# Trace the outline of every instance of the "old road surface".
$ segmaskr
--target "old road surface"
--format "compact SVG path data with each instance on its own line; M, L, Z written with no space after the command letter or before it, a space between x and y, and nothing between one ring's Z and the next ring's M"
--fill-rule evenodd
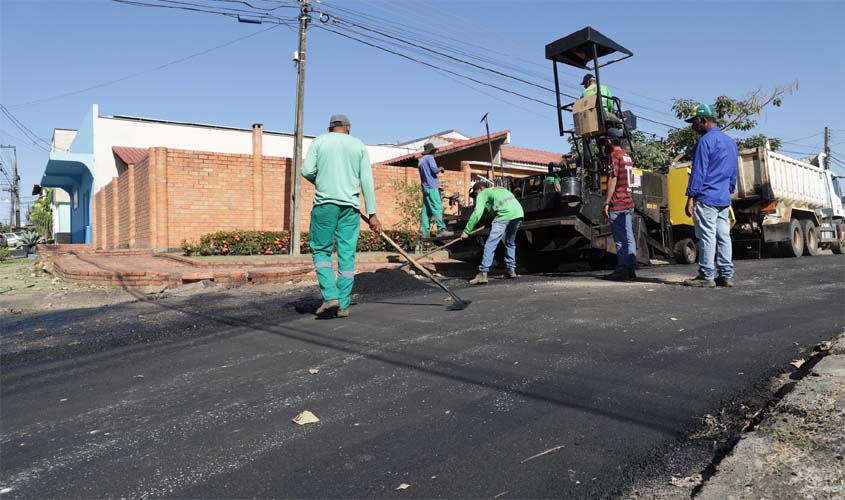
M619 495L643 476L664 474L677 465L702 419L788 369L788 363L815 344L843 332L845 261L840 255L738 262L736 289L688 289L677 284L696 271L691 265L644 268L640 282L620 284L598 280L593 272L521 277L516 281L492 280L490 286L458 289L473 304L464 312L446 312L443 292L420 285L390 288L391 272L361 277L361 295L349 319L318 321L304 311L309 299L288 294L219 290L200 295L147 300L81 311L0 316L3 346L1 498L251 498L255 497L338 498L604 498ZM315 413L320 422L299 426L290 420L304 409Z

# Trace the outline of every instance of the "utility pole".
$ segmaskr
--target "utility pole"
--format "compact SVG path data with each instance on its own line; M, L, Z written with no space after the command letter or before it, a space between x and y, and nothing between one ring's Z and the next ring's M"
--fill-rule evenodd
M293 156L293 166L290 176L291 191L290 248L290 255L300 255L301 207L300 199L301 189L301 176L300 171L302 159L303 139L303 126L306 56L307 30L310 17L310 0L298 0L300 5L299 30L299 50L297 56L297 69L298 73L295 118L295 134Z
M12 145L0 145L0 149L13 149L13 172L11 185L9 190L10 194L10 215L9 222L10 226L13 226L13 215L15 221L13 229L21 227L20 220L20 178L18 172L18 167L16 151L16 146Z
M492 172L491 175L492 178L495 179L495 169L493 160L492 145L490 141L488 118L489 112L481 118L480 122L484 122L485 124L487 135L487 140L489 149L490 163L491 169L488 173Z
M824 167L826 170L830 170L830 134L829 127L826 126L824 132L824 152L825 154Z

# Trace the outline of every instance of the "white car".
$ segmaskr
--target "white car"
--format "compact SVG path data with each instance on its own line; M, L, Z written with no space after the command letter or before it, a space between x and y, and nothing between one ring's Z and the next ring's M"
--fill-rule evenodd
M17 248L21 243L21 238L14 233L3 233L4 238L7 246L11 248Z

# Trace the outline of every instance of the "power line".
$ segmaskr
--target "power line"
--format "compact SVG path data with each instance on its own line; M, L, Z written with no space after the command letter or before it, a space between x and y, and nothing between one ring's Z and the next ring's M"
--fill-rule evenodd
M19 120L4 106L0 103L0 110L10 121L14 125L27 137L32 141L33 145L37 147L45 152L49 152L50 143L39 137L35 133ZM45 148L43 145L39 144L39 141L49 147Z
M279 5L273 8L259 7L253 6L251 3L244 0L208 0L211 1L220 2L237 3L245 5L249 7L257 10L270 11L279 9L284 8L300 8L295 3L287 2L289 3L281 2L271 2L274 3L278 3ZM264 0L269 1L271 0Z
M13 106L13 108L18 108L30 105L39 104L86 92L111 85L149 73L161 70L168 67L209 53L216 50L232 45L236 43L259 35L279 27L281 23L263 30L241 37L231 40L227 42L189 55L163 64L149 69L130 74L120 78L104 82L80 89L44 98L26 102Z
M378 29L335 16L333 15L335 21L341 24L349 25L381 36L440 56L452 61L454 61L485 71L529 85L551 93L555 93L555 89L538 84L503 72L489 67L480 65L410 41L406 33L402 33L401 36L395 36L387 32L383 29ZM626 99L628 105L643 109L675 118L674 116L667 112L646 106L637 103ZM672 128L677 128L677 127L653 120L646 120ZM577 99L580 97L561 92L562 95L572 99ZM360 32L355 34L363 36Z
M367 31L372 32L393 40L433 53L478 69L521 82L535 87L544 90L554 93L554 89L549 88L521 78L510 75L494 69L476 64L424 46L414 43L402 38L396 37L375 29L366 27L353 22L340 19L340 22L361 28ZM560 93L565 96L574 99L579 98L570 94Z
M523 98L546 106L555 107L555 105L549 103L538 99L479 80L470 76L464 75L409 56L393 50L338 31L315 24L314 27L330 32L342 37L350 39L371 47L390 53L428 67L454 75L497 90L521 97Z
M504 67L509 67L513 70L528 74L539 75L536 71L529 70L524 67L511 65L503 60L503 55L509 55L508 59L514 59L523 61L534 66L546 68L545 66L514 54L506 54L500 51L494 53L487 47L474 44L445 34L441 38L455 41L461 44L479 48L483 51L493 53L496 59L490 59L462 52L466 56L471 57ZM418 32L418 26L409 26L396 21L361 13L354 10L333 5L324 0L322 4L336 10L342 11L360 19L366 19L373 23L383 22L407 28L398 32L382 26L382 30L389 31L403 39L413 39L413 34ZM643 109L655 112L672 118L676 118L672 113L645 106L630 100L626 99L627 104ZM656 98L637 92L629 91L629 93L657 102L664 105L671 104L670 100ZM460 50L440 44L438 40L424 42L431 45L440 46L452 51L461 52ZM386 6L398 9L402 5L394 3L384 5L380 3L376 5L387 11ZM461 23L457 29L465 33L467 27L467 23ZM560 69L560 73L580 78L580 76ZM578 86L561 82L562 85L575 89L580 90ZM415 4L412 15L419 16L419 10ZM458 19L455 15L448 12L436 11L436 13L444 13ZM538 77L546 81L547 75L543 74ZM425 32L432 32L431 27L427 27ZM416 36L417 41L426 37ZM615 86L623 91L624 87ZM404 12L410 12L410 9L404 9Z

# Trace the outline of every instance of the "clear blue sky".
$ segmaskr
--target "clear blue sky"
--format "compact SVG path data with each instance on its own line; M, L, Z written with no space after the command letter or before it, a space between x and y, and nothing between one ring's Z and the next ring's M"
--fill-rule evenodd
M500 70L550 86L551 66L544 58L545 44L589 24L634 52L635 57L607 68L602 77L623 100L653 109L630 108L654 120L683 126L669 114L671 97L686 97L710 103L717 95L741 96L752 90L800 80L799 90L763 116L756 131L795 142L782 149L801 153L820 150L824 125L831 127L834 156L845 162L845 37L842 29L845 7L841 1L708 1L600 2L601 12L590 2L491 1L327 0L315 9L341 7L379 18L369 20L373 25L445 42L453 55L461 50L492 59ZM54 128L76 128L92 103L99 103L101 114L120 114L243 127L261 121L268 130L292 131L296 76L291 54L297 47L296 31L283 26L154 72L146 70L268 28L213 14L131 6L104 0L2 0L0 7L0 100L22 123L48 142ZM475 136L484 133L479 118L489 110L492 130L511 129L513 145L558 151L569 149L558 135L554 109L444 74L319 29L310 29L308 47L305 133L320 134L330 114L345 111L353 122L353 133L368 143L392 143L454 128ZM39 181L48 155L32 146L7 118L0 118L0 142L17 144L24 196ZM474 70L443 66L551 103L553 96L544 91ZM37 104L21 105L118 79L139 72L145 73L114 84ZM217 0L178 0L189 3L248 9L245 5ZM577 86L583 71L566 68L565 83ZM642 130L665 136L667 127L640 121ZM255 6L277 6L285 2L250 0ZM297 9L279 8L278 16L295 16ZM8 205L0 202L0 220L7 220Z

